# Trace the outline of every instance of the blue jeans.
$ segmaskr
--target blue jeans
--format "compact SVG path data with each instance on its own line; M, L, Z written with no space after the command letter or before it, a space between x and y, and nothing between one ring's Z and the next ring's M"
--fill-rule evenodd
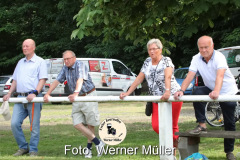
M224 122L224 130L229 131L235 131L235 121L234 114L236 106L237 105L236 102L219 102L220 106L222 110ZM193 102L194 109L195 111L195 115L198 123L205 123L206 118L205 115L205 110L206 102ZM234 148L235 139L225 138L224 141L224 150L226 153L231 152L235 149ZM205 86L200 86L202 87L198 87L193 91L193 95L210 95L208 94L213 91L209 89L209 88Z
M40 132L40 119L41 115L42 103L27 103L26 105L21 103L17 103L15 104L14 105L13 112L12 116L11 125L12 132L18 145L20 149L29 149L29 152L38 152L38 148L37 147L39 142ZM23 121L27 116L29 116L30 126L31 136L29 145L28 147L28 143L26 140L22 129L22 125ZM39 94L38 97L42 97L42 94ZM24 97L22 96L17 96L20 97Z

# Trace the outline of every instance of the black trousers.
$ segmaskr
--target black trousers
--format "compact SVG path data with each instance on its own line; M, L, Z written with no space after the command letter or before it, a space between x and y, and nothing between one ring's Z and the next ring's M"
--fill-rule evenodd
M220 106L222 110L224 121L224 127L225 131L235 131L235 121L234 114L236 106L237 105L236 102L219 102ZM193 102L194 109L195 111L195 115L198 123L205 123L206 118L205 115L205 110L206 102ZM234 150L234 146L235 140L236 139L226 138L224 140L224 149L225 153L231 152ZM209 89L209 88L205 86L194 88L193 95L210 95L208 94L213 91ZM220 130L219 132L221 132Z

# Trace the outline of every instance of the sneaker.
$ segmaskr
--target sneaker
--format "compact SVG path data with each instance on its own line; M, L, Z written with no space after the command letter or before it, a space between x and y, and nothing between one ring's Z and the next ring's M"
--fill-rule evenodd
M21 156L30 152L29 151L28 149L21 149L21 148L14 154L12 155L15 156Z
M38 153L36 152L30 152L29 155L30 157L34 157L38 156Z
M87 151L85 155L85 158L92 158L92 153L91 149L88 149L87 147Z
M102 155L103 151L103 150L105 143L100 140L100 141L99 145L96 145L96 147L98 155L96 156L100 157Z
M207 129L199 125L197 126L195 126L197 127L189 132L191 134L195 134L195 135L203 133L207 133Z
M236 160L236 159L233 153L231 152L230 152L226 154L227 160Z

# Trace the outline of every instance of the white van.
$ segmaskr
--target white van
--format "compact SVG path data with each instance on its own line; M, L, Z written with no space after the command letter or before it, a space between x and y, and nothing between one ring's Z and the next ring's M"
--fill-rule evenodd
M136 74L135 74L120 61L116 59L94 58L77 58L77 61L80 61L84 63L88 68L88 70L95 86L97 93L100 96L108 96L110 95L115 96L119 96L121 92L126 92L129 88L136 78ZM54 58L52 59L48 59L46 60L48 67L48 80L45 85L46 91L50 86L53 81L56 80L58 74L61 70L64 64L63 59L64 58ZM62 83L64 84L59 84L55 90L50 94L53 96L66 96L70 94L69 91L68 87L67 82ZM141 93L141 85L139 85L132 95L140 95Z

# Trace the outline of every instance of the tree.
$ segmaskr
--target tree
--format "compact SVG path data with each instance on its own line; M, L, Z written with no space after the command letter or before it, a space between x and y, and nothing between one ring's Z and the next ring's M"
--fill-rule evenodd
M85 36L92 35L96 36L103 35L105 41L109 41L114 40L120 37L124 37L126 39L134 40L135 44L141 42L145 42L150 38L155 37L159 37L164 41L163 35L167 34L171 34L175 35L179 34L179 26L184 25L184 30L181 34L186 37L190 37L201 29L205 29L209 27L213 28L214 26L213 20L222 17L224 18L233 11L240 8L240 0L198 0L167 0L169 1L161 0L120 0L116 1L112 0L101 0L95 1L89 0L85 0L83 6L75 17L77 24L77 29L73 31L72 38L77 37L81 39Z
M78 39L72 40L70 38L71 33L75 25L73 21L73 17L77 12L82 1L76 0L63 0L55 1L57 0L50 1L46 0L38 1L32 0L28 1L18 0L13 0L11 1L0 1L0 17L1 21L0 32L0 44L1 42L0 49L1 58L0 60L1 74L8 74L12 73L18 60L23 57L21 47L23 40L27 38L31 38L35 40L37 47L36 54L44 58L58 57L62 57L62 52L67 49L71 49L78 55L84 55L85 51L84 47L86 44Z
M77 28L72 33L72 39L77 37L80 39L87 36L103 36L104 42L110 42L121 39L125 39L134 42L134 45L139 44L144 45L149 39L157 37L162 41L166 49L165 52L169 54L168 50L172 50L175 54L171 55L178 66L181 64L189 64L190 58L197 52L196 45L196 39L205 34L211 35L218 40L219 36L216 32L223 34L221 26L214 26L217 24L224 25L226 30L229 26L228 21L232 20L231 16L239 12L240 0L179 0L120 0L116 1L112 0L101 0L95 1L89 0L85 0L83 5L78 13L74 17L77 23ZM230 39L237 39L235 35L239 33L239 29L234 29L234 33L232 35L221 37L221 41L223 39L227 41ZM235 16L234 20L238 21Z

